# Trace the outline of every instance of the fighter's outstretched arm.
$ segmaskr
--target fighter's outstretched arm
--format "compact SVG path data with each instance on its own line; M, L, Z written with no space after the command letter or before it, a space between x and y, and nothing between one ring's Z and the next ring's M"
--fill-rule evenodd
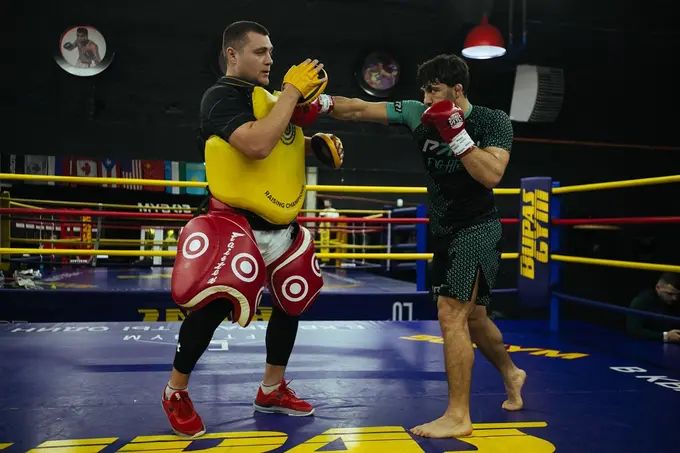
M357 98L349 98L338 96L333 96L333 108L329 116L339 120L359 121L374 122L384 124L388 124L386 102L370 102Z

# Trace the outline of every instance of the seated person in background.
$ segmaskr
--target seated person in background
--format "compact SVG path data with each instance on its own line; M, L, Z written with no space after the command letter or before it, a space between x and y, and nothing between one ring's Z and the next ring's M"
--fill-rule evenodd
M661 275L654 289L648 289L641 292L631 301L630 308L673 316L680 317L680 274L667 272ZM670 343L680 343L680 321L676 323L658 319L642 317L630 314L627 318L627 330L629 334L641 338L653 340L660 340Z
M324 208L319 214L320 217L336 218L340 216L340 215L337 209L332 206L332 201L329 199L324 199Z

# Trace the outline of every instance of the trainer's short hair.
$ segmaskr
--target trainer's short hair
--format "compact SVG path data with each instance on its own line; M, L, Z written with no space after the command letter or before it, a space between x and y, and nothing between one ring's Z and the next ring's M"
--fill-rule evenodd
M226 27L223 33L222 47L223 51L230 47L237 49L241 49L247 42L247 33L252 32L267 36L270 34L265 27L258 23L250 21L237 21Z

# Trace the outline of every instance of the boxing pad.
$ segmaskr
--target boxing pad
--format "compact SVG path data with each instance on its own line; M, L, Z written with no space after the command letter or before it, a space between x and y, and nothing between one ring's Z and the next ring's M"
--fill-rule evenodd
M261 299L266 283L266 267L249 225L245 218L231 209L214 209L217 203L211 203L211 209L208 214L192 218L182 230L178 242L178 251L172 273L171 282L171 292L173 300L180 306L188 310L197 310L215 299L226 299L233 304L233 321L244 327L250 323Z
M315 133L311 139L311 147L318 160L324 164L332 168L337 169L342 166L344 159L344 149L341 140L336 136L332 134L322 133Z
M284 85L287 83L296 87L301 94L299 104L307 104L317 99L319 95L323 93L328 81L327 72L322 69L317 73L315 67L310 61L299 65L293 65L286 73L283 81Z
M314 237L305 227L297 226L298 230L295 239L287 251L268 266L269 280L269 286L273 303L290 316L300 316L315 301L323 285L322 273L314 252Z

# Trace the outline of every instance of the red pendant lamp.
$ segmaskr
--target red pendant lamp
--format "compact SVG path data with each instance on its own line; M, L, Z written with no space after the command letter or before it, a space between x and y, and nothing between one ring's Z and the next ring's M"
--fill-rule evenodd
M488 23L487 15L484 15L480 24L474 27L468 34L465 40L462 52L463 56L473 59L488 59L503 56L506 52L504 40L499 30L494 26Z

